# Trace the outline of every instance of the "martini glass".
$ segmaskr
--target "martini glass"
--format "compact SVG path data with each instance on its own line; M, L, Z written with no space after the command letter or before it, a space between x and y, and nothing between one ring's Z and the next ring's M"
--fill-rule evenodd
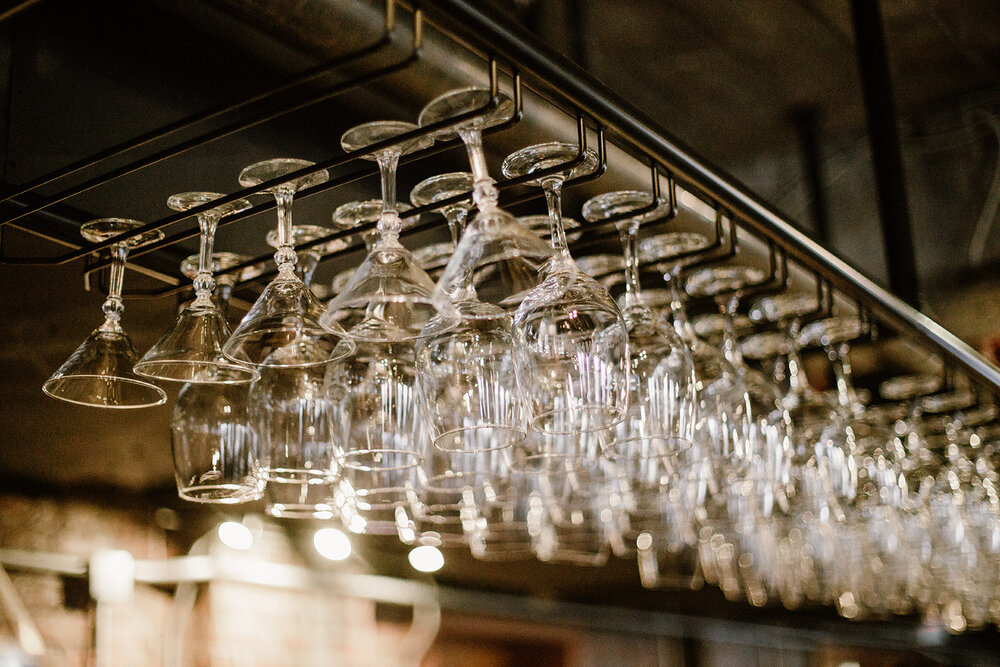
M110 248L112 259L109 293L102 307L106 318L44 384L42 388L47 395L68 402L96 407L115 408L135 408L159 405L167 401L166 393L159 387L134 373L133 366L139 358L135 348L119 321L125 307L121 295L126 259L130 249L152 243L163 238L162 231L152 231L114 243ZM89 242L98 243L138 229L143 224L137 221L119 218L106 218L89 221L81 226L81 235Z
M541 284L526 294L514 317L516 373L521 390L527 399L532 429L545 436L559 437L601 432L614 426L625 418L628 402L629 376L629 350L625 322L617 305L605 289L595 280L578 271L568 250L561 210L561 192L563 182L596 169L598 159L595 152L588 150L578 166L528 182L543 189L548 205L551 243L555 254L543 269ZM503 174L509 178L521 177L571 161L578 153L578 146L571 144L555 142L526 147L508 156L503 165ZM567 449L557 445L559 452Z
M329 176L325 170L284 182L267 189L276 198L278 217L278 249L274 255L279 274L264 290L223 348L223 354L232 359L246 358L255 367L266 363L273 366L290 367L324 364L333 358L348 354L354 347L350 344L340 345L346 333L334 323L324 328L319 322L323 309L321 302L295 273L297 255L293 247L292 202L296 191L325 182ZM308 167L314 164L303 160L280 158L252 164L240 173L240 183L244 188L254 187Z
M435 304L432 299L434 283L414 260L411 254L398 240L402 225L396 202L396 171L401 155L429 147L433 142L432 137L421 137L381 149L367 158L377 161L380 169L382 188L382 208L377 227L378 235L371 251L344 287L330 303L320 320L323 325L337 323L348 329L352 336L398 336L413 338L419 336L422 328L438 310L449 311L450 303ZM396 121L377 121L353 127L342 136L341 143L345 151L356 151L418 129L414 124ZM384 326L355 326L374 319L383 320ZM365 338L377 342L393 339L383 338Z
M490 110L435 133L435 138L446 139L459 135L466 146L473 176L473 199L479 210L463 233L454 253L437 284L434 298L447 308L455 294L464 294L469 291L475 273L496 263L496 278L476 289L478 301L501 306L512 311L519 305L525 293L541 282L539 273L556 252L541 239L523 227L513 216L498 207L499 194L488 172L482 140L482 130L509 120L514 113L513 102L500 93L498 103ZM435 124L485 107L492 99L491 91L468 88L450 91L432 100L421 112L419 122L421 126ZM491 319L495 315L480 309L479 316ZM461 315L466 319L474 314L470 310Z
M219 308L224 318L228 318L229 303L233 289L238 282L248 281L259 276L264 273L265 269L264 265L256 265L250 266L237 273L232 273L230 269L245 263L252 259L248 256L229 252L212 252L210 259L210 269L214 277L216 285L214 294ZM200 253L186 257L182 262L180 268L182 275L192 280L198 275L200 268Z
M222 347L231 334L220 307L211 299L216 285L212 271L212 255L215 232L219 219L250 208L250 202L244 199L237 200L199 214L200 246L198 275L194 278L195 300L184 309L171 327L134 367L136 373L150 378L171 381L220 384L248 383L260 376L245 356L239 355L230 360L222 352ZM187 192L170 196L168 206L175 211L183 211L212 202L224 195L210 192Z

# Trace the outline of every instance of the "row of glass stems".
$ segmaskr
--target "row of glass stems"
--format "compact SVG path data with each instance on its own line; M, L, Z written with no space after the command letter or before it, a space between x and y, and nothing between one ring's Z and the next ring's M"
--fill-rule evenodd
M183 382L171 422L176 479L181 497L195 502L236 503L265 499L272 516L341 520L352 533L395 534L405 541L468 548L476 558L602 564L611 554L637 559L643 585L653 587L718 585L727 597L761 605L833 604L848 618L919 612L955 631L1000 621L1000 501L997 493L996 412L967 390L943 389L936 376L901 376L881 385L882 405L867 406L852 388L847 346L863 332L855 318L802 319L819 310L815 295L789 292L761 299L748 308L749 321L777 326L736 343L740 294L766 279L759 270L734 264L686 272L686 293L717 299L719 345L699 336L685 317L681 286L685 257L710 245L702 235L676 232L638 239L641 224L663 217L669 205L642 191L615 191L587 200L581 215L589 222L617 219L624 253L571 258L560 198L562 182L596 168L597 155L566 143L537 144L515 152L502 165L506 177L541 174L529 183L546 191L548 240L500 208L483 150L481 130L510 119L514 105L483 90L463 89L440 95L422 111L419 126L456 122L424 137L409 123L382 120L353 128L341 138L345 151L384 145L401 136L419 137L372 151L382 176L382 199L347 204L334 211L333 224L342 229L377 220L363 264L334 281L334 297L324 305L308 283L320 255L344 248L340 241L296 255L295 246L328 235L329 229L291 225L294 192L327 179L302 160L271 159L243 169L239 184L276 197L279 225L270 236L279 272L232 333L223 310L234 281L252 276L224 274L245 259L212 248L217 221L251 205L243 199L212 208L219 193L189 192L169 198L171 208L198 212L201 252L184 263L196 295L164 337L140 359L120 324L122 278L128 249L157 241L161 232L135 233L139 222L113 218L87 222L81 231L89 241L116 239L104 322L43 386L55 398L102 407L142 407L167 400L156 380ZM457 134L466 143L472 172L442 174L420 183L410 197L419 206L441 202L453 242L409 252L398 240L402 225L394 186L399 156ZM798 355L803 347L824 347L833 363L839 391L819 393L808 384ZM638 266L656 260L668 288L642 294ZM619 305L607 289L623 271L625 290ZM767 361L768 374L745 363L744 356ZM426 271L442 269L436 284Z

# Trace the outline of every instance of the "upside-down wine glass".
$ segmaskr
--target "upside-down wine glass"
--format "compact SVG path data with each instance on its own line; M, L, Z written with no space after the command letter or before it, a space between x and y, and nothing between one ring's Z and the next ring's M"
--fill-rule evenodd
M228 359L222 352L223 344L229 339L231 332L220 307L212 299L216 284L212 270L212 262L214 235L220 218L251 208L250 201L238 199L199 214L200 244L198 273L193 282L196 297L181 313L167 332L152 346L135 366L136 373L150 378L171 381L220 384L251 382L259 376L244 354ZM175 211L185 211L221 198L223 194L207 192L186 192L173 195L168 199L168 206Z
M264 492L266 513L279 518L328 519L337 514L344 500L338 501L338 467L339 443L330 427L335 419L335 408L325 396L323 365L315 365L303 368L260 368L261 378L251 391L252 411L260 438L258 472L267 482ZM307 288L312 289L312 277L322 255L344 249L348 243L341 238L299 250L299 246L328 236L332 229L319 225L295 225L292 231L292 241L297 250L296 274ZM277 233L271 229L266 238L268 245L277 248L280 244Z
M338 206L331 215L331 221L334 227L340 230L349 230L364 225L377 223L381 217L383 204L381 199L366 200L349 202ZM337 274L332 280L331 287L334 294L341 293L356 272L356 267L350 267ZM367 253L371 253L379 236L377 228L360 234ZM397 213L404 213L410 210L409 204L401 203L396 203ZM415 219L409 218L403 221L403 229L413 223Z
M450 172L430 177L417 184L410 192L410 202L417 207L430 205L462 195L471 194L473 187L473 175L469 172ZM453 246L457 246L458 240L463 232L468 214L472 207L472 202L470 197L434 210L444 217L448 225Z
M110 246L112 262L108 295L102 307L106 318L43 385L42 390L51 397L73 403L96 407L117 408L135 408L159 405L167 401L166 393L159 387L134 373L133 367L138 359L137 351L119 322L125 306L121 294L127 256L130 249L158 241L164 237L159 230L124 239ZM96 243L108 240L143 227L139 221L119 218L106 218L89 221L81 226L81 235L89 242Z
M618 223L625 262L625 300L624 319L629 345L626 352L629 367L627 412L626 419L617 427L614 440L625 442L635 439L674 437L690 440L694 433L695 388L692 362L689 351L680 338L661 318L655 316L643 301L639 276L638 229L643 222L662 218L668 210L669 202L659 202L655 209L644 214L626 218ZM618 191L596 196L583 205L583 217L590 222L597 222L629 213L649 206L653 201L652 193L637 191Z
M588 149L579 165L529 182L543 189L548 206L551 244L555 254L543 269L541 284L526 294L514 317L516 375L529 410L530 427L544 439L543 456L551 454L564 459L596 458L606 443L600 435L626 418L629 395L629 355L628 336L621 312L608 292L596 281L577 269L568 250L561 210L561 194L563 182L594 170L599 159L594 151ZM510 155L503 163L503 174L509 178L515 178L571 162L580 151L577 145L559 142L528 146Z
M459 135L466 146L473 177L473 199L479 210L464 231L452 259L446 267L437 285L436 298L447 304L459 288L470 284L474 273L493 264L497 264L497 279L478 291L477 300L501 306L511 311L516 309L526 292L541 283L539 272L556 253L547 243L523 227L513 216L498 207L498 191L489 175L482 140L482 130L507 121L514 115L514 105L510 98L498 92L495 106L488 108L493 98L489 90L468 88L450 91L436 98L426 105L419 117L420 126L427 126L477 110L487 108L485 112L437 132L434 137L444 139ZM483 312L482 317L493 318L492 314Z
M295 191L325 182L329 176L324 169L274 186L267 189L276 199L278 218L277 237L279 246L274 256L279 273L264 290L223 347L223 354L232 359L246 358L254 366L266 364L277 367L298 367L324 364L333 359L350 353L354 346L348 343L341 345L346 333L334 322L324 327L319 322L324 310L320 301L295 273L297 255L293 246L292 206ZM308 161L285 158L279 158L256 163L242 170L239 180L243 187L248 188L272 181L313 165Z
M483 129L504 122L513 116L513 102L501 94L494 108L435 134L441 140L459 135L466 146L473 174L473 198L479 210L465 230L434 291L435 302L453 304L458 318L433 317L427 324L417 351L420 396L433 445L444 450L469 453L508 448L523 441L526 431L525 411L515 375L512 358L513 337L511 316L501 305L517 308L519 295L538 284L538 270L555 254L549 245L523 228L514 217L497 207L498 192L488 174L481 134ZM489 90L463 89L449 92L430 102L419 115L422 127L485 107L492 100ZM473 281L478 270L497 269L496 277L479 290Z
M233 384L187 383L178 392L170 424L175 477L179 497L192 502L220 504L231 504L255 501L261 498L265 480L258 476L257 458L259 449L257 434L250 421L249 396L251 385L247 383ZM237 273L222 273L216 280L215 299L222 314L227 311L233 285L239 280L248 280L265 272L263 265L252 265ZM212 253L213 272L223 272L246 262L251 258L231 253ZM181 263L181 273L192 279L198 275L201 255L192 255Z
M326 367L320 363L286 366L266 364L259 366L260 378L250 388L249 411L258 441L255 464L258 477L264 482L265 513L280 518L307 519L330 519L338 514L339 441L333 428L338 421L336 407L327 397L324 385ZM320 252L314 247L298 253L296 275L308 292ZM271 354L282 357L302 355L305 361L322 354L313 345L292 343L286 348L280 348ZM330 232L321 226L293 227L291 238L293 243L304 243L326 235ZM273 231L267 235L267 243L273 247L280 247L281 241Z
M434 142L430 136L422 136L390 146L363 157L377 161L380 170L382 193L382 208L377 227L378 236L370 252L344 287L330 303L320 319L321 325L338 324L348 330L353 339L380 342L418 337L426 323L439 310L450 312L450 302L435 304L432 298L434 283L399 241L402 222L397 209L396 172L401 155L429 147ZM346 152L357 151L419 129L415 124L398 121L376 121L357 126L344 133L340 143ZM382 326L374 326L377 320Z

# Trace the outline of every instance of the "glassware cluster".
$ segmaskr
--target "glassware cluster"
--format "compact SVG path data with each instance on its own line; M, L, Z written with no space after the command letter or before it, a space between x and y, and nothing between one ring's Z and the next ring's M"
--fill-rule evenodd
M97 407L130 408L162 404L167 396L155 381L182 382L170 426L178 491L186 501L227 504L262 500L273 517L340 520L350 532L395 535L407 543L463 548L482 561L528 560L598 566L612 555L637 560L641 583L650 588L718 586L728 599L785 606L832 605L848 619L920 613L955 632L1000 622L1000 414L968 390L943 386L940 377L906 374L881 383L879 404L868 405L852 384L849 344L864 334L857 319L808 319L820 310L817 295L783 292L740 305L766 277L748 266L687 267L683 258L710 245L697 233L671 232L638 239L642 224L665 217L673 203L627 189L595 196L582 206L583 220L617 225L623 253L571 257L565 230L580 225L562 217L562 183L596 168L597 155L574 144L555 142L526 147L505 159L502 172L543 190L549 215L518 219L503 210L483 152L482 131L512 116L512 101L480 89L461 89L437 97L421 112L418 124L382 120L352 128L341 139L345 151L372 150L381 172L381 200L345 203L332 213L336 230L376 222L363 264L334 280L330 302L323 304L309 284L320 256L346 247L343 241L294 250L335 230L292 223L294 192L325 182L328 173L303 160L272 159L249 166L239 175L240 185L273 195L277 204L276 275L233 332L225 308L234 283L260 274L262 267L227 274L247 258L213 251L218 220L251 207L242 199L206 208L223 194L186 191L167 200L175 211L199 208L200 252L181 267L193 281L195 298L141 360L122 327L122 280L128 250L163 238L129 219L100 219L82 226L86 240L114 242L105 320L42 387L51 397ZM414 206L441 205L452 239L411 252L399 242L406 205L397 203L396 170L401 156L457 135L466 145L471 171L440 174L420 182L409 195ZM803 371L802 351L821 348L832 363L836 392L813 390ZM719 314L691 324L684 297L715 300ZM655 266L667 285L643 290L639 266ZM620 306L608 293L617 283L625 286Z

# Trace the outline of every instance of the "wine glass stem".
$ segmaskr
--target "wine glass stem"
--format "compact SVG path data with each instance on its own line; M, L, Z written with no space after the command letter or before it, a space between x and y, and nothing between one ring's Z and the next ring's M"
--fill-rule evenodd
M318 265L320 257L316 252L308 251L303 251L299 256L296 267L296 273L306 286L311 284L314 272Z
M808 384L799 354L800 349L797 340L801 325L799 318L794 318L784 329L786 337L787 349L787 372L789 384L789 393L800 396L806 393L808 389Z
M718 296L717 302L723 317L723 353L727 360L737 369L743 369L743 359L736 340L735 325L735 317L740 298L739 293L734 293L727 298Z
M625 307L627 309L640 306L641 304L638 262L638 245L637 238L639 224L637 220L629 220L620 226L619 230L623 248L626 280Z
M397 150L389 150L378 153L377 160L380 170L382 194L382 212L377 226L380 236L379 243L391 245L398 245L398 237L402 226L397 210L396 175L400 154Z
M545 195L549 216L551 244L556 251L567 251L568 247L564 227L561 211L561 194L563 179L558 177L545 178L541 183Z
M664 276L670 295L670 309L673 320L674 330L686 340L690 340L694 334L690 329L690 324L688 320L680 287L680 282L681 264L677 263Z
M127 256L129 251L129 246L124 243L118 243L110 247L112 261L110 273L110 281L108 295L102 307L105 317L105 321L101 327L101 331L114 332L121 331L120 319L124 309L124 304L121 296L122 292L124 274Z
M481 209L489 205L495 205L498 200L498 192L488 171L481 133L478 129L468 129L458 132L466 147L473 179L473 198L477 206Z
M849 343L843 342L836 346L832 345L827 347L827 354L833 365L838 392L838 400L841 407L858 415L862 411L853 385L852 370L849 359Z
M294 276L294 268L297 260L297 256L293 246L292 207L294 192L289 189L281 188L274 193L277 205L278 221L278 248L275 253L274 258L279 271L279 278L289 279Z
M214 242L214 237L219 217L210 213L205 213L198 216L200 235L199 268L198 273L193 282L196 295L195 305L202 306L211 306L211 296L216 284L213 277L212 268L212 258Z
M464 231L466 221L468 213L468 209L463 206L450 207L441 211L447 222L453 246L457 246L459 238Z

